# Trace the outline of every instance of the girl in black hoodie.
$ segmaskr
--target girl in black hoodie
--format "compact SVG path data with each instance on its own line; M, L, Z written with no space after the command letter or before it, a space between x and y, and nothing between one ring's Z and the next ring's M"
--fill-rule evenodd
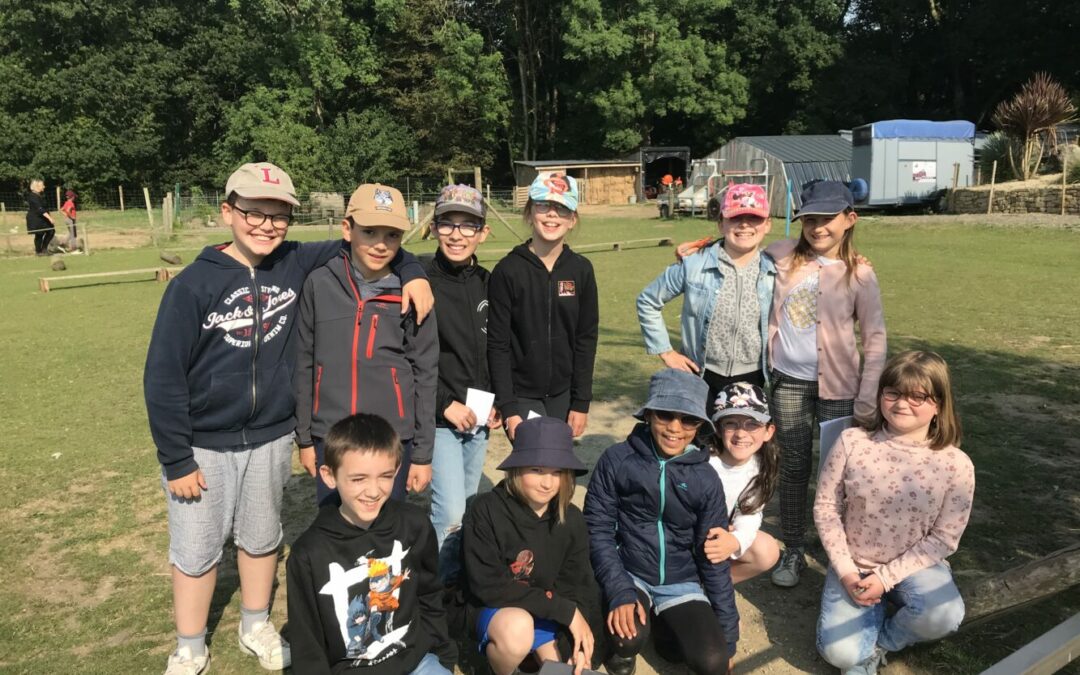
M537 178L530 188L524 217L533 229L533 237L513 250L497 264L491 274L488 291L488 360L497 409L501 412L509 438L514 439L515 428L533 412L567 421L576 437L583 434L587 422L598 333L598 305L596 281L591 263L563 243L578 221L578 189L574 178L559 174Z
M467 636L476 640L496 675L511 674L532 651L541 660L561 660L558 638L562 638L563 651L579 672L592 661L594 641L591 625L599 621L598 592L589 559L588 535L581 511L570 503L575 487L575 475L583 475L587 468L573 455L571 430L564 422L543 416L519 424L512 453L498 468L508 474L492 491L477 497L466 514L463 525L465 624Z

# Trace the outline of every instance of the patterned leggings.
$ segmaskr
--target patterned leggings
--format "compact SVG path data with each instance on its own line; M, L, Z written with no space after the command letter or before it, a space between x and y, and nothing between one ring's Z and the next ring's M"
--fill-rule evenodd
M813 450L814 424L853 414L854 400L827 400L818 397L818 383L794 378L772 370L771 377L772 388L770 400L771 415L777 428L777 440L781 448L780 477L780 506L782 538L787 548L804 548L808 506L808 489L813 467Z

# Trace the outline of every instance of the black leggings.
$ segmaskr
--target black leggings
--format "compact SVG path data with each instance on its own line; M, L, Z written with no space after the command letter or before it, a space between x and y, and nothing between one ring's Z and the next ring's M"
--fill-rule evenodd
M40 254L47 252L49 244L53 239L55 232L54 228L40 230L34 233L34 241L35 253Z
M692 672L704 675L726 675L729 659L726 639L718 621L709 604L701 601L690 601L664 610L655 617L655 639L657 651L664 659L675 662L684 661ZM636 637L625 640L609 632L608 638L612 649L618 656L627 658L636 656L643 648L648 639L654 619L649 598L638 588L638 600L646 609L646 621L644 625L638 623L635 610L635 620L638 630Z

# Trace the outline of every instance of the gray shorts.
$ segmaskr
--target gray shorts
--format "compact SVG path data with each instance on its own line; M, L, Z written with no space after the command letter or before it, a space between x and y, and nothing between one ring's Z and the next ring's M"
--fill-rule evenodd
M167 498L170 542L169 549L169 562L186 575L199 576L213 568L221 559L225 542L231 533L238 548L252 555L262 555L273 551L280 545L282 538L280 515L284 485L291 475L292 434L255 446L239 446L215 449L193 448L194 458L202 471L207 485L200 498L195 500L180 499L169 493L164 471L162 475L162 484Z

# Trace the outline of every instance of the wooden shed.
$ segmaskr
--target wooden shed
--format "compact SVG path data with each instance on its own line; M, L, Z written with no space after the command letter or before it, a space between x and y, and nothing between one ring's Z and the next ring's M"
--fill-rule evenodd
M515 207L523 207L527 198L528 188L538 175L546 175L552 173L563 173L577 179L581 204L626 204L637 200L637 189L641 164L637 161L613 160L545 160L541 161L515 161Z

